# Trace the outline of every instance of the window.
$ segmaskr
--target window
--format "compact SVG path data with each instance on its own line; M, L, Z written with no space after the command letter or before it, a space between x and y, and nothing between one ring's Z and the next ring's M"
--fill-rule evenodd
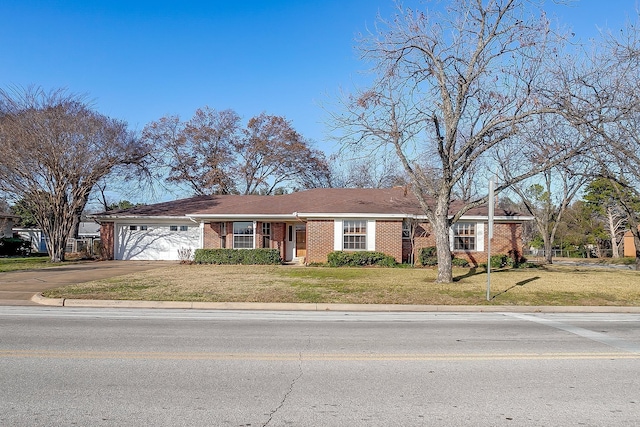
M405 240L410 240L411 238L411 227L412 225L411 220L404 219L402 225L402 239Z
M137 226L133 225L130 225L129 228L130 231L135 231L137 230Z
M179 227L179 231L188 231L188 227L189 226L183 225Z
M233 222L233 249L253 249L254 245L254 235L253 222Z
M343 223L343 250L366 250L367 246L366 225L368 221L362 220L345 220Z
M461 223L457 223L453 225L453 236L454 244L453 246L454 250L468 250L472 251L476 250L476 223Z
M178 226L172 225L168 228L170 228L170 231L178 231Z
M220 225L220 235L219 233L220 239L220 248L226 248L226 240L227 230L227 226L226 222L221 222Z
M263 242L262 247L265 248L269 248L270 246L271 234L271 223L263 223L262 226L262 236Z
M148 230L148 226L146 225L141 225L139 229L143 231L144 231Z

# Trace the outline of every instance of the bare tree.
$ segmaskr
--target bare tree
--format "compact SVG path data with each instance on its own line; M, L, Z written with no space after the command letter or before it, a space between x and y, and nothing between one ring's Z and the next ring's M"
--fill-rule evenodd
M37 224L48 237L47 248L53 262L64 261L66 241L78 220L97 181L101 178L133 165L142 165L149 151L147 146L140 143L128 130L125 122L112 119L93 111L80 97L61 90L46 92L38 88L18 89L10 91L0 90L0 188L15 200L21 200L35 218Z
M527 187L520 185L515 185L511 188L519 195L528 213L534 217L534 222L537 230L544 242L545 262L550 265L553 261L553 245L558 227L561 223L563 215L570 205L573 199L586 182L583 174L575 172L569 168L557 167L545 171L537 177L539 181Z
M334 187L349 188L390 188L396 186L403 186L407 183L403 173L402 166L398 163L397 158L391 153L378 153L374 155L361 156L356 153L339 152L330 158L330 162L332 170L332 183Z
M297 188L307 188L317 186L324 182L328 182L329 170L324 154L312 148L310 142L306 140L294 129L289 121L282 117L262 114L250 119L244 132L244 137L235 143L235 148L239 160L235 168L235 177L242 186L240 191L244 194L272 194L280 186L284 184L292 184Z
M431 225L435 236L438 259L438 282L452 282L451 254L449 236L449 227L471 208L488 202L486 193L469 197L456 211L450 211L453 191L474 169L474 165L490 161L491 152L509 147L507 161L523 161L510 169L513 174L500 180L498 191L548 169L573 155L577 149L574 140L560 146L533 146L515 144L521 128L536 115L553 113L558 111L541 89L552 85L547 67L554 46L546 19L542 13L535 16L526 9L527 0L452 1L443 5L445 12L439 14L435 8L421 11L400 8L392 21L379 21L376 34L363 39L360 45L364 59L373 62L374 83L368 88L342 99L342 110L331 117L333 127L342 143L367 148L389 147L397 156L410 179L411 187ZM478 178L483 176L475 169Z
M310 143L294 130L289 121L282 117L262 114L249 120L246 128L242 128L238 114L231 110L219 111L206 107L196 111L194 117L187 122L183 122L176 116L167 116L147 125L143 132L143 140L158 147L158 162L168 168L168 181L186 185L197 195L214 194L272 194L285 185L292 189L327 186L329 181L329 170L323 153L312 148Z
M624 212L627 225L633 234L636 251L636 269L640 270L640 206L640 139L640 80L637 76L640 68L640 14L634 23L629 23L620 31L604 33L595 43L587 67L592 71L584 74L582 78L573 80L575 90L564 94L572 108L566 108L566 115L585 133L590 133L594 139L599 139L600 145L590 154L598 163L602 176L614 183L613 188Z
M143 140L156 146L160 164L166 165L169 169L168 180L172 182L187 184L196 195L237 193L234 182L229 172L234 162L234 146L240 138L240 117L232 110L218 111L207 107L197 110L192 118L187 122L181 122L178 116L166 116L145 126L142 135Z

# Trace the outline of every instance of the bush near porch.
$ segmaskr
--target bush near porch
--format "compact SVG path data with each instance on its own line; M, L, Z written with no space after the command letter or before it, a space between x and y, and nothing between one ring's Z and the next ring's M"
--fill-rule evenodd
M266 249L197 249L195 252L194 262L198 264L216 264L221 265L225 264L262 265L278 265L283 263L278 249Z

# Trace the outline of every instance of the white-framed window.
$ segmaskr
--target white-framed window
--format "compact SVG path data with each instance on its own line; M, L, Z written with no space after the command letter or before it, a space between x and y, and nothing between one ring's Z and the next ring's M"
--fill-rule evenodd
M178 231L178 226L174 225L172 225L169 227L170 231Z
M182 226L179 226L179 231L188 231L188 226L184 225L180 225Z
M404 219L402 223L402 239L405 240L410 240L411 238L411 229L412 227L411 220L407 219Z
M146 225L140 225L139 228L141 231L144 231L148 230L148 226Z
M263 243L262 247L265 248L269 248L270 246L271 234L271 223L262 223L262 235Z
M453 250L476 251L476 228L477 224L469 222L458 222L453 225Z
M222 248L226 248L226 243L227 227L227 223L225 222L221 222L220 225L220 235L219 233L220 239L220 247Z
M367 220L343 220L343 250L367 250Z
M139 228L135 225L130 225L129 228L130 231L135 231Z
M253 222L247 221L241 222L233 222L233 249L254 249L254 226Z

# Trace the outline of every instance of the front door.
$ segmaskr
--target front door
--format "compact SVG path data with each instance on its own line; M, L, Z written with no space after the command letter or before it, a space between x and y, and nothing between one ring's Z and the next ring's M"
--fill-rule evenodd
M296 257L300 258L302 257L306 257L306 228L298 229L296 226L295 236L296 234Z

